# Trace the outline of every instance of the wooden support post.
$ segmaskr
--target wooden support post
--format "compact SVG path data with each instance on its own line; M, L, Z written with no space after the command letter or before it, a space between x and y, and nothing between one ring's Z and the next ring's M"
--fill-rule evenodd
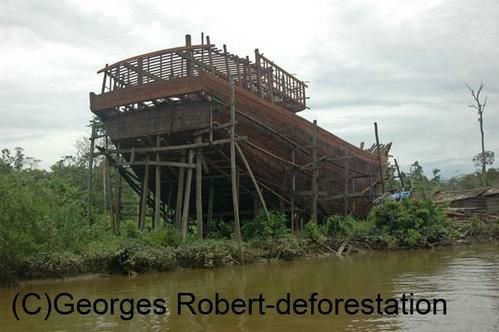
M290 214L291 228L292 232L295 228L295 201L296 181L296 170L297 169L293 168L292 172L291 191L292 189L291 196L291 209ZM292 152L291 158L293 163L295 163L296 156L296 149L293 149Z
M181 230L182 238L184 241L187 235L189 211L190 197L192 178L192 168L188 168L186 176L185 185L183 205L183 211L182 215ZM194 158L194 150L190 149L188 153L188 163L192 163Z
M264 95L263 86L262 88L261 71L261 64L259 50L257 49L255 49L255 61L256 69L257 87L258 95L261 97L265 96Z
M314 130L312 140L312 166L313 170L312 175L312 207L311 220L313 223L317 223L317 216L318 194L318 176L317 153L317 144L318 135L317 120L313 120Z
M178 230L181 231L181 221L183 201L184 179L185 181L185 168L180 168L179 170L179 174L177 184L176 206L175 213L175 223L177 227ZM185 154L182 150L181 155L180 162L185 163Z
M233 206L234 213L235 233L235 238L238 243L241 257L241 261L243 261L241 242L242 241L241 236L240 224L239 215L239 205L237 193L238 193L238 189L236 186L237 177L236 179L236 152L235 129L235 89L234 82L235 81L231 80L230 89L230 119L232 124L231 128L230 137L230 153L231 175L232 190Z
M247 89L251 91L252 89L252 85L251 70L251 66L249 58L249 56L246 56L246 64L247 68L245 76L246 78L246 85Z
M108 210L108 203L107 184L106 174L105 161L102 166L102 170L103 190L103 202L104 212L107 212ZM105 136L105 140L104 147L107 152L108 149L108 141L107 136Z
M87 204L87 212L88 222L91 223L92 221L92 195L93 173L94 150L95 140L95 123L93 119L91 122L91 128L90 147L89 164L88 168L89 168L87 188L88 188L87 199L88 200Z
M238 86L242 88L243 87L241 78L240 65L240 59L237 55L236 57L236 66L237 74Z
M213 63L212 50L210 41L210 37L208 36L206 36L207 44L209 45L208 52L209 61L211 74L214 74L214 68Z
M141 196L140 203L139 224L139 228L140 230L144 230L145 226L145 221L147 209L147 202L149 191L149 168L150 166L146 164L144 168L144 177ZM146 153L146 161L149 161L149 157Z
M375 132L376 143L378 155L379 163L380 181L383 195L385 193L384 178L383 166L381 153L379 141L378 129L377 122L374 122Z
M214 178L210 178L209 183L209 188L208 203L207 222L208 228L211 223L212 223L213 215L214 192L215 191L214 182Z
M197 225L198 239L201 240L203 239L203 221L202 186L202 153L201 148L198 148L196 152L196 211ZM196 142L201 143L203 138L200 136L196 138Z
M270 69L267 74L267 80L269 87L269 97L271 102L274 103L273 90L273 76L272 69Z
M154 217L152 223L152 227L154 228L156 224L158 225L160 224L161 208L161 166L156 164L155 169L155 192L154 196L155 198L154 213ZM156 136L156 146L159 147L160 145L160 136ZM160 157L159 153L156 153L156 161L160 162Z
M114 205L111 182L110 171L109 162L106 157L105 159L104 157L104 175L106 180L107 186L106 191L107 189L107 193L109 205L109 211L110 215L111 227L113 234L117 234L116 220L115 216Z
M344 169L344 216L347 216L349 212L349 201L348 197L349 191L349 185L350 181L349 176L349 160L351 160L347 158L346 160L345 158Z
M209 110L209 126L210 124L209 133L209 143L211 144L213 141L213 106L211 102L210 101Z
M268 219L270 220L270 216L264 198L257 181L247 160L242 150L239 145L235 142L235 146L240 157L252 181L256 191L261 204L263 208Z
M186 62L186 68L187 76L193 76L193 69L192 52L191 48L192 46L191 39L191 35L187 34L185 36L186 48L190 49L188 51Z
M231 79L231 72L229 64L228 54L226 45L224 43L223 48L224 55L227 77L230 81Z
M116 224L117 232L118 234L120 230L120 226L122 218L122 200L123 184L122 177L119 173L118 176L118 185L117 189L118 189L117 193L116 206Z
M396 168L399 180L400 180L401 185L401 189L404 190L405 186L403 177L402 177L398 163L396 158L394 158L394 161Z

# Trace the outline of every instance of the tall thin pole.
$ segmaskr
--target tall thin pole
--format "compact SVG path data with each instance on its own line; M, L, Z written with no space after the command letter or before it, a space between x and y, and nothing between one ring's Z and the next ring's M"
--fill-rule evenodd
M90 147L89 162L88 185L88 203L87 210L88 222L91 223L92 219L92 194L93 172L93 161L94 157L95 133L95 123L93 119L91 122L91 128Z
M230 87L230 118L231 122L230 143L230 153L231 173L232 193L233 203L235 230L235 237L240 247L241 259L243 259L242 255L241 240L241 235L239 215L239 208L237 184L236 163L236 155L235 132L235 91L234 82L231 78Z
M196 208L197 228L198 238L199 240L203 239L203 215L202 192L202 153L201 148L198 148L196 152ZM202 142L202 138L200 135L196 140L197 144Z
M244 165L252 181L256 191L261 204L268 219L270 220L270 215L262 193L259 186L257 181L247 160L242 150L238 144L236 142L235 146Z
M318 135L317 120L313 121L314 128L312 142L312 163L313 167L312 178L312 212L311 219L313 223L317 223L317 216L318 194L318 184L317 182L318 178L317 155L317 143Z
M192 168L188 168L186 176L185 185L183 205L183 212L182 216L181 229L182 238L184 241L187 235L188 223L189 209L190 199L190 195L192 179ZM188 163L191 164L193 163L194 155L194 150L189 148L188 157Z
M381 152L380 145L379 141L378 128L377 122L374 122L375 134L377 150L379 162L380 181L383 195L385 193L384 178L383 166Z
M183 198L184 183L185 177L185 168L180 168L179 173L177 184L176 204L175 213L175 223L177 227L178 230L181 231L181 218L182 214ZM185 162L185 154L183 150L181 153L180 162L183 163Z
M155 170L155 192L154 197L155 195L154 216L152 225L154 229L156 224L160 225L161 206L160 208L161 198L161 167L160 165L156 165ZM156 141L156 146L159 147L160 145L160 136L157 136ZM156 161L160 162L160 157L159 153L156 153Z
M146 164L144 168L144 177L140 202L139 224L139 228L140 230L144 230L145 226L145 220L147 209L147 202L149 191L149 167L150 167L148 163L149 161L149 157L146 153Z
M295 228L295 201L296 181L296 171L294 167L293 168L292 172L291 191L292 189L291 196L291 214L290 218L291 222L291 230L293 231ZM296 161L296 151L294 148L292 151L291 158L294 165Z

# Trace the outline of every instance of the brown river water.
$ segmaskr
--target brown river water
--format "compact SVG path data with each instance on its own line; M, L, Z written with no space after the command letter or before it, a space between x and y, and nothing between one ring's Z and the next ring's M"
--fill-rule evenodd
M60 280L39 281L26 283L18 288L0 289L0 331L237 331L465 331L499 331L499 244L487 244L431 250L376 252L343 258L330 257L305 259L290 262L262 263L213 269L200 269L161 273L150 273L132 277L124 276L89 276ZM375 298L378 293L385 298L414 293L414 298L444 298L447 302L447 312L444 316L441 311L434 315L372 315L358 314L350 316L345 313L324 315L279 315L274 311L261 315L257 311L252 314L203 315L177 314L177 292L192 292L198 297L207 297L213 299L216 291L228 299L257 297L261 293L268 301L274 301L290 293L293 298L302 297L306 299L316 291L320 297L339 298ZM99 314L80 315L76 313L64 315L54 313L45 321L42 316L19 313L20 322L15 320L12 308L13 299L18 292L22 295L31 292L39 293L42 300L38 301L32 296L26 302L28 309L33 310L41 302L42 313L46 314L45 292L53 299L58 293L69 292L76 300L83 298L91 299L103 298L108 300L129 298L164 299L165 314L135 314L133 318L127 321L120 319L119 314ZM17 308L22 306L18 297Z

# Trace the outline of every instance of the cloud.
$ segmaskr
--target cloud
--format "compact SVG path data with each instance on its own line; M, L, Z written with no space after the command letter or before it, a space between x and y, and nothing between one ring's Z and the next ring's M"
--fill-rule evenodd
M91 115L88 109L88 92L99 90L100 78L95 72L105 64L148 51L182 45L185 33L191 33L196 43L202 30L219 45L226 43L230 51L242 55L251 55L257 47L274 61L309 83L310 109L301 113L306 119L318 119L320 125L356 145L363 141L373 143L373 121L379 122L382 141L393 141L393 151L405 169L415 160L419 160L428 172L434 167L441 168L444 175L449 176L473 170L472 158L480 149L479 132L476 113L467 107L471 100L465 81L475 86L484 81L489 101L485 112L486 148L499 154L499 81L499 44L499 3L494 0L476 2L461 0L414 1L401 4L398 0L368 1L288 1L285 6L278 2L256 1L250 3L227 1L212 2L134 1L63 1L7 0L0 3L0 98L3 106L0 112L0 147L25 146L27 153L43 160L42 166L47 167L62 155L70 153L75 139L84 134Z

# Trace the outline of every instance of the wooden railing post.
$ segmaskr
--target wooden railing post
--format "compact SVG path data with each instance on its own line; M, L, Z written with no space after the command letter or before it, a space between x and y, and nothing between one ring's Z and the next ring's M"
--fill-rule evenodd
M224 43L223 48L225 63L227 77L230 81L231 79L231 72L229 64L228 54L226 45Z
M262 98L264 94L262 85L261 74L261 64L259 50L257 49L255 49L255 61L256 69L257 83L257 87L258 95Z

